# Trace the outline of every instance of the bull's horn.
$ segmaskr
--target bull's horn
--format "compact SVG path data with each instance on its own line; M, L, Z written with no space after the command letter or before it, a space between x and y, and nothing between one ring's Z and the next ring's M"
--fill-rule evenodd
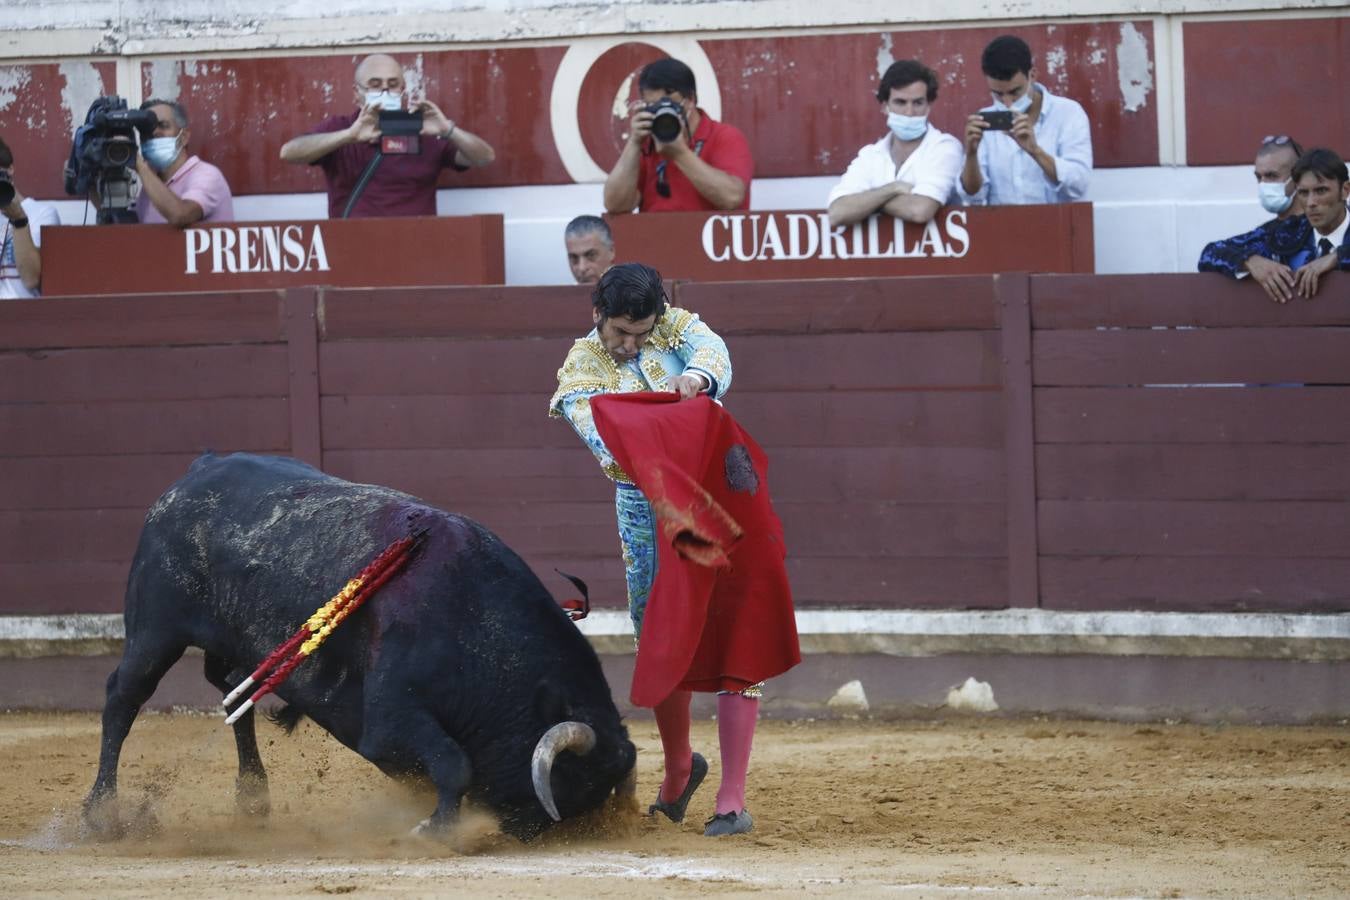
M553 726L541 737L534 750L531 765L534 790L543 808L555 822L561 820L553 795L551 785L551 770L555 759L559 753L568 750L583 756L593 750L596 740L595 731L587 724L574 721L566 721Z

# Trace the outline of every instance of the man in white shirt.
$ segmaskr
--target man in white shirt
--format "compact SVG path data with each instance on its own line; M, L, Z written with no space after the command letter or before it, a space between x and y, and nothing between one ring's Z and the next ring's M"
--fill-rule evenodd
M981 66L995 104L968 118L965 133L965 160L959 183L960 196L967 205L1048 204L1080 200L1087 192L1093 161L1089 122L1082 106L1070 99L1053 95L1037 82L1029 46L1019 38L1007 35L994 39L983 51ZM1006 112L1012 112L1011 123L1006 123ZM986 119L985 113L997 114ZM1001 112L1005 122L998 121Z
M927 118L938 93L938 79L933 71L915 60L893 62L881 79L876 95L889 130L882 139L861 149L831 193L827 202L830 224L836 226L855 224L880 211L903 220L921 224L929 222L949 199L962 166L962 143L930 125Z
M40 250L42 226L60 224L55 207L23 196L13 182L14 162L10 148L0 139L0 201L8 200L0 209L4 217L3 235L0 239L0 300L32 298L39 295L42 271Z

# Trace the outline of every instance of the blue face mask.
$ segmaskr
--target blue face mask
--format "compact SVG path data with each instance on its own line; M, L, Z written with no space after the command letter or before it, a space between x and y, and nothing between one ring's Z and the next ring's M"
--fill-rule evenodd
M1292 195L1285 194L1287 181L1283 183L1258 183L1258 194L1261 205L1270 213L1278 215L1284 212L1292 205L1293 199Z
M161 172L171 165L179 154L178 137L160 137L143 141L141 145L141 153L151 168L157 172Z
M887 112L887 125L896 138L903 141L911 141L920 138L927 129L927 116L906 116L893 112Z

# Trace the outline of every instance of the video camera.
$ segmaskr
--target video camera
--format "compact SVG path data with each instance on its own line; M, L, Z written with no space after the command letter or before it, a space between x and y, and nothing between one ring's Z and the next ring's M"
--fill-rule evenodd
M685 120L683 109L678 103L668 97L664 97L659 100L645 107L645 111L652 113L651 131L653 138L660 143L669 143L679 137L684 128Z
M97 189L100 200L98 224L134 223L139 220L131 206L134 200L131 171L134 167L138 150L137 134L143 141L153 136L159 120L151 110L129 110L126 101L114 94L96 99L89 109L85 123L76 130L69 159L64 170L66 193L73 196L88 196L91 188Z

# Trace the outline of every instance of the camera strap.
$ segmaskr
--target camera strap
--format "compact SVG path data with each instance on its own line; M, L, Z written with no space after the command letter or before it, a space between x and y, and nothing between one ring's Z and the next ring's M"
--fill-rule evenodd
M351 194L342 214L341 219L347 219L361 197L382 160L384 155L381 149L376 149L375 154L354 184Z
M668 163L667 159L663 158L657 163L656 171L658 182L664 182ZM705 143L705 140L700 140L695 143L693 150L696 156L701 158L701 151Z

